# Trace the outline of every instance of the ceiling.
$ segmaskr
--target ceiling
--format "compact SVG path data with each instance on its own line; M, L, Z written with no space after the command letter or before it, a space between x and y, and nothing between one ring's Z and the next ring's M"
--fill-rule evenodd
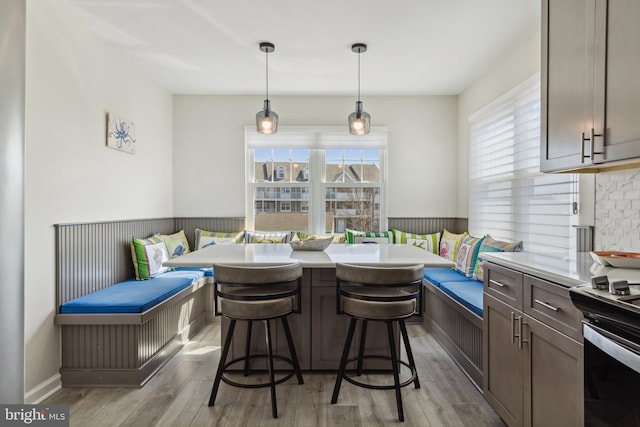
M134 64L167 90L177 94L206 94L255 95L265 93L265 54L258 49L259 42L268 41L275 44L275 52L269 55L269 95L355 95L357 89L358 57L350 50L351 43L362 42L368 44L368 51L361 54L361 87L363 99L368 95L419 95L458 94L540 27L540 0L530 0L275 0L58 0L58 4L80 24L133 60Z

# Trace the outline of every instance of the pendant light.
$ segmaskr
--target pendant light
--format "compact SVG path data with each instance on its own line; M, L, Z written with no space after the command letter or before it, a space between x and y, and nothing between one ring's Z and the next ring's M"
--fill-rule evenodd
M264 134L274 134L277 132L278 122L278 114L271 110L270 101L268 98L268 85L269 81L268 72L268 54L274 52L275 48L274 44L267 42L261 42L259 45L260 51L264 52L266 57L266 98L264 102L263 110L258 112L256 115L256 124L258 132Z
M356 43L351 46L351 50L358 55L358 99L356 103L356 111L350 114L348 119L350 135L364 135L369 133L370 129L370 123L371 119L369 114L363 111L362 104L360 100L360 54L367 51L367 45L362 43Z

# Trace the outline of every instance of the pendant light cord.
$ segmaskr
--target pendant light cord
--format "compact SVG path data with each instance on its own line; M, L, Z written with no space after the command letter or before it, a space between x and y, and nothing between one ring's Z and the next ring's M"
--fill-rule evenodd
M360 102L360 53L361 55L360 49L358 49L358 102Z
M269 97L268 95L269 91L269 74L268 57L268 53L269 55L268 48L265 52L266 58L266 97L267 101Z

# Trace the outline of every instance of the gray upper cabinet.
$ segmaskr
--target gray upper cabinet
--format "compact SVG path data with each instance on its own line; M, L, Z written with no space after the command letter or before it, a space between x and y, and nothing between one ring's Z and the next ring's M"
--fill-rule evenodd
M640 75L636 70L640 64L640 31L637 22L640 17L640 3L636 0L542 0L542 112L541 135L541 170L546 172L584 169L604 169L626 163L640 163Z

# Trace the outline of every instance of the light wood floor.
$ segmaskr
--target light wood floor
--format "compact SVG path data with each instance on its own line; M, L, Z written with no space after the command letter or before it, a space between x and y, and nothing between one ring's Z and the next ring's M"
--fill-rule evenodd
M278 420L272 418L268 388L254 389L241 389L222 383L215 406L207 407L211 387L220 355L220 319L208 324L142 388L69 388L61 390L43 403L52 404L70 404L70 426L130 426L135 427L158 426L296 426L384 426L388 425L421 426L504 426L500 419L484 400L482 396L430 335L419 325L407 325L421 383L421 390L409 386L402 389L405 414L405 423L398 422L394 391L390 390L368 390L343 382L338 402L335 406L330 404L335 378L335 374L303 372L305 384L298 385L295 377L277 387ZM376 375L368 375L369 382L387 383L389 379Z

